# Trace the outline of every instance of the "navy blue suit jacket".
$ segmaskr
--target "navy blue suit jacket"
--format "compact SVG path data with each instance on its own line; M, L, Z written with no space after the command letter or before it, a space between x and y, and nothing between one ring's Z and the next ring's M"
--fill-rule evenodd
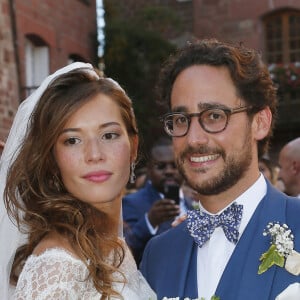
M296 282L300 282L300 276L292 275L283 268L274 265L264 273L258 276L259 257L270 247L270 237L262 234L268 223L276 221L287 224L294 234L294 249L300 253L300 203L299 199L286 196L268 184L267 194L261 201L239 240L231 257L222 275L215 294L222 300L251 300L255 299L264 300L273 299L290 284ZM141 271L153 289L158 295L158 299L165 297L184 297L197 298L197 246L188 231L185 222L173 229L151 240L146 247L141 265Z
M161 196L158 191L157 191L148 180L143 188L134 193L126 195L123 199L122 204L124 224L124 233L126 241L132 251L136 261L138 264L140 262L145 247L147 243L153 236L150 232L147 225L145 218L145 214L149 211L154 202L160 200ZM167 221L160 225L156 234L157 235L171 228L171 221Z

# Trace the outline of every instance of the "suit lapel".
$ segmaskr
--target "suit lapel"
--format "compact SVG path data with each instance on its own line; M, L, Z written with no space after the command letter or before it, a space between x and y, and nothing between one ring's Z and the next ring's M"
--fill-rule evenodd
M259 276L257 273L260 262L259 259L262 254L267 251L270 245L269 237L263 236L263 232L269 222L276 221L283 223L285 222L286 201L279 200L277 192L268 183L268 188L267 193L258 206L254 214L250 220L235 249L224 271L216 291L216 295L221 297L221 299L269 299L269 296L275 272L277 267L273 266L267 271Z
M167 294L162 296L183 297L197 298L197 248L192 238L187 231L185 221L182 225L178 225L179 229L176 233L177 237L170 242L170 253L173 253L168 256L168 263L169 267L165 270L161 271L165 273L164 288ZM174 242L179 241L179 244Z
M187 275L186 277L184 286L182 287L183 289L182 295L185 297L188 297L192 299L196 298L198 294L197 271L197 246L193 241L192 243L192 249L188 267L187 271Z

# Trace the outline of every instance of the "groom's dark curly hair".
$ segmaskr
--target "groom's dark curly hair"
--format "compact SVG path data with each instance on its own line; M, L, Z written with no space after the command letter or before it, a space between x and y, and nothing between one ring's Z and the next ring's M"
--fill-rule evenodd
M271 129L267 137L258 142L258 150L259 156L266 152L274 125L274 121L277 114L277 101L276 90L267 68L263 63L260 55L257 51L245 47L241 44L237 45L221 42L215 39L205 39L191 43L180 49L166 61L160 73L158 83L156 88L158 103L166 109L170 111L170 98L173 86L176 79L180 72L193 65L205 65L217 67L225 67L229 70L231 78L236 88L237 93L252 109L248 111L248 115L252 115L268 106L273 116Z

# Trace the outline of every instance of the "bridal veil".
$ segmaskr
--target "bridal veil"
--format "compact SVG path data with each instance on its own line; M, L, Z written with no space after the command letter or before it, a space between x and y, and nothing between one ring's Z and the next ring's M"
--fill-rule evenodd
M27 134L27 126L34 108L47 87L55 78L63 74L79 68L83 68L93 76L98 79L99 77L90 64L77 62L60 69L45 79L37 90L24 101L20 104L2 154L0 164L0 245L0 299L9 299L9 278L12 264L16 251L16 249L26 241L26 236L18 230L17 226L13 222L8 216L6 210L4 203L3 195L6 182L7 173L18 152L19 148Z

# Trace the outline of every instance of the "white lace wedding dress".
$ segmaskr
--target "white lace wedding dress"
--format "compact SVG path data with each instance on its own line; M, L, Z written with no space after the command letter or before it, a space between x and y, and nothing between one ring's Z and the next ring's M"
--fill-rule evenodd
M83 262L73 256L65 250L60 248L52 248L47 250L38 256L32 255L28 258L21 273L15 290L13 299L22 300L62 299L67 300L99 300L101 296L94 287L93 283L91 279L86 280L88 274L88 270ZM115 283L114 287L122 295L125 300L157 300L156 296L147 283L141 274L137 269L135 262L129 250L127 250L124 261L121 267L121 271L125 274L127 281L126 285L119 283Z

